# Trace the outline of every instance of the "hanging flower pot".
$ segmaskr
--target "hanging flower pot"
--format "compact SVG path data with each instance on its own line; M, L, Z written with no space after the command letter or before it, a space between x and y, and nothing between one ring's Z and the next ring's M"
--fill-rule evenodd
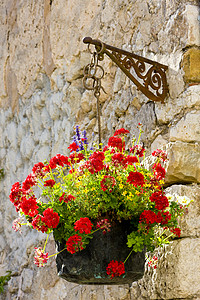
M109 271L108 265L111 261L110 267L116 269L120 264L121 259L129 256L131 250L126 246L127 236L131 231L130 222L126 221L114 223L111 230L103 234L102 231L95 232L93 238L84 250L71 254L66 250L57 255L56 261L58 273L59 276L69 281L81 284L129 284L142 278L144 273L145 255L145 251L135 253L131 253L130 257L126 263L125 273L118 277L117 269L112 279L110 275L108 275ZM66 243L56 242L59 252L66 247Z
M144 271L144 249L152 251L158 246L168 242L169 238L181 235L178 226L178 217L184 213L190 201L180 201L180 197L167 198L163 189L165 170L161 164L167 159L165 151L157 150L152 153L154 163L151 168L145 168L143 159L145 150L139 143L142 127L139 123L140 133L137 143L133 142L132 147L126 150L125 141L128 131L123 128L116 131L113 136L109 138L108 143L103 149L99 149L94 145L89 149L85 130L81 136L78 125L76 129L76 136L68 148L70 152L69 156L58 154L45 163L40 162L34 165L33 169L22 184L16 182L11 188L10 198L20 216L14 221L13 226L15 231L21 230L21 226L25 224L36 230L46 233L48 238L49 234L53 233L58 249L58 253L50 255L45 252L46 242L43 248L35 248L35 264L39 267L44 266L50 257L57 254L57 266L59 275L69 281L90 284L113 284L130 283L141 278ZM26 222L21 219L25 218Z

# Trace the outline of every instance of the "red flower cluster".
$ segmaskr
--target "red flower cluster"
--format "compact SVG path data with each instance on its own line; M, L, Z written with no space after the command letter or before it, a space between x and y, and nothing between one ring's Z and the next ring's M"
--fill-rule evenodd
M166 171L165 170L161 165L159 162L158 164L154 164L152 168L154 169L154 174L157 180L160 180L165 178Z
M35 164L33 168L32 167L32 171L36 176L37 177L44 177L45 173L44 169L45 165L41 162L38 162L40 163Z
M111 276L111 279L115 277L120 276L125 273L125 269L124 264L123 262L120 262L112 260L108 265L106 269L107 273L107 274Z
M90 234L91 232L92 227L93 225L90 220L86 217L85 218L81 218L75 222L74 227L75 231L79 231L81 233Z
M80 148L79 147L74 141L73 144L72 142L68 148L69 150L70 148L70 152L71 152L75 151Z
M149 260L148 261L148 266L154 269L156 269L157 268L158 258L159 257L153 256L153 258Z
M33 220L31 224L32 224L33 228L39 230L37 231L47 232L47 231L49 228L52 229L57 227L59 222L59 217L58 213L54 212L52 208L48 208L43 212L43 216L41 215L37 215Z
M48 179L50 180L46 180L44 184L44 186L48 186L53 187L56 182L52 179Z
M125 160L126 164L130 165L136 163L138 163L138 160L136 156L132 156L128 155Z
M155 150L153 153L152 151L152 156L156 157L162 160L163 162L167 160L167 154L164 150L159 149Z
M39 231L43 232L43 233L48 231L48 228L45 222L45 220L44 216L43 216L39 214L33 219L33 220L31 224L32 224L33 228Z
M22 184L22 189L24 193L28 193L30 190L32 186L36 185L37 181L36 183L36 176L32 173L30 173Z
M144 210L140 216L140 221L144 222L149 225L150 224L157 223L157 219L158 221L156 213L150 210Z
M64 192L60 198L59 199L60 202L64 201L66 203L70 202L70 201L75 199L77 197L74 197L74 196L70 194L68 195Z
M28 198L28 200L25 196L21 199L22 201L20 207L26 216L27 215L31 217L34 217L37 213L38 215L38 208L39 208L37 204L36 198L32 196L33 197Z
M181 233L181 230L178 228L174 228L170 230L170 231L179 237L180 237Z
M126 133L131 133L129 131L123 128L116 130L114 134L114 136L123 135L128 134Z
M69 165L68 157L60 154L57 154L57 155L51 158L48 166L46 168L48 172L49 170L49 168L54 169L58 166L62 166L62 168L65 164L68 165Z
M131 171L128 176L127 178L127 182L134 185L135 187L140 186L142 187L144 184L144 178L143 174L140 174L142 173L136 171L136 172Z
M124 166L131 165L138 162L138 160L136 156L132 156L128 155L126 156L121 153L114 153L112 157L112 162L113 162L115 166L119 166L120 165L126 167Z
M123 148L124 150L125 144L120 137L114 136L112 137L110 137L108 141L108 146L111 147L115 148L115 147L120 151L122 151Z
M45 220L46 225L50 228L56 228L58 225L59 221L59 217L58 213L54 212L52 208L47 208L43 213Z
M36 267L42 267L47 263L49 256L48 258L48 253L44 253L44 249L43 251L40 247L38 248L35 247L35 254L34 259L35 259L34 263L38 266Z
M102 229L103 230L103 234L107 234L105 233L110 231L111 224L108 222L108 219L102 219L101 221L97 222L96 228Z
M142 145L137 145L133 146L131 149L130 147L130 152L135 154L136 155L140 156L138 157L143 157L144 155L145 150Z
M21 188L21 184L18 182L16 182L16 183L12 185L11 192L9 196L10 200L15 206L17 211L19 211L20 207L21 197L23 193L22 189Z
M99 151L98 152L94 152L90 157L88 162L86 162L85 167L87 167L90 173L93 174L96 172L97 172L101 171L104 167L103 161L105 158L105 156L103 152Z
M84 155L80 152L79 153L75 152L71 154L70 153L69 159L71 160L71 164L79 163L80 161L84 159Z
M67 240L66 244L67 248L67 251L71 253L72 254L73 254L78 251L84 249L83 247L82 238L82 237L76 234L72 236Z
M126 164L126 160L125 156L121 153L117 153L113 154L112 158L112 162L113 162L115 166L121 165L125 165Z
M152 194L149 199L153 202L155 202L155 208L159 210L163 210L167 207L169 206L169 202L167 197L163 195L162 191L160 191L156 192L152 193Z
M116 185L116 181L114 177L107 175L105 175L100 184L101 185L101 189L104 191L109 190L109 192L112 192L112 188Z
M150 210L144 210L140 216L140 220L141 222L145 222L148 225L156 223L164 225L168 224L168 223L171 219L171 215L168 211L166 212L161 212L159 211L156 215L156 213Z
M157 214L157 223L161 223L163 225L169 224L168 223L171 219L171 215L168 211L164 212L160 212L160 210Z

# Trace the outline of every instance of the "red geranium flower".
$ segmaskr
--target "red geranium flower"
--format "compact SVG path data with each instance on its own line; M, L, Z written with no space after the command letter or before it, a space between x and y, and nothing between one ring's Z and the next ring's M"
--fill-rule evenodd
M170 215L169 211L164 212L162 214L163 218L162 225L166 225L171 219L171 213Z
M32 171L36 176L43 177L45 175L45 171L42 169L46 166L41 162L38 162L40 163L35 164L32 169Z
M26 216L27 214L28 216L33 217L37 214L38 214L38 208L39 208L37 204L36 198L35 197L31 197L27 199L26 197L23 197L23 200L21 204L20 203L20 207Z
M145 150L142 145L137 145L133 146L131 149L130 147L130 152L135 154L139 156L139 157L143 157L144 156L144 152Z
M128 155L125 159L125 163L129 165L136 163L138 163L138 158L136 156L132 156Z
M48 231L48 228L45 222L44 223L45 218L41 215L37 215L32 221L32 223L31 223L34 229L37 229L39 231L43 232L43 233Z
M126 161L126 160L125 156L121 153L117 153L113 154L112 158L112 162L113 162L115 166L117 166L121 164L121 165L125 165Z
M103 152L99 151L98 152L94 152L90 157L88 162L86 162L85 166L86 166L91 174L93 174L93 173L101 171L104 167L103 161L105 158L105 156Z
M108 265L106 269L107 273L107 274L111 276L111 279L115 277L119 276L125 273L125 270L124 263L120 261L120 262L112 260Z
M140 216L140 221L144 222L149 225L150 224L152 224L156 222L157 224L157 219L158 221L156 213L150 210L144 210Z
M131 171L129 174L129 176L127 178L127 182L134 185L135 186L143 186L144 184L144 178L143 174L140 174L142 173L136 171L136 172Z
M73 152L75 153L70 154L69 159L70 159L72 164L79 163L82 159L83 161L84 157L83 153L79 153Z
M170 230L170 231L179 237L180 237L181 233L181 232L180 228L174 228Z
M165 178L166 171L165 170L161 165L159 162L158 164L154 164L152 168L154 169L154 175L155 175L157 180L160 180Z
M118 136L118 135L130 133L129 131L123 128L116 130L114 134L114 136Z
M71 195L68 195L64 192L60 198L59 199L60 202L65 201L63 202L68 203L70 201L75 199L77 197L74 197L74 196L70 194Z
M31 175L30 173L22 184L22 189L24 193L28 193L30 190L32 186L36 185L37 181L36 183L36 177L32 172Z
M108 141L108 146L111 147L115 148L115 147L120 151L122 151L123 148L124 150L125 144L120 137L114 136L112 137L110 137Z
M68 157L60 154L57 154L57 155L51 158L49 164L50 165L46 167L47 172L49 168L53 169L57 167L57 165L62 166L63 168L64 164L69 165Z
M83 247L82 238L82 237L76 234L70 237L69 238L66 243L67 249L67 251L71 253L72 254L73 254L78 251L84 249Z
M91 232L92 227L93 225L90 220L86 217L85 218L81 218L75 222L74 227L75 231L79 231L81 233L90 234Z
M159 149L155 150L153 153L152 151L152 156L157 157L163 161L166 161L167 159L167 154L164 150Z
M49 256L48 258L48 253L44 253L44 249L43 251L40 246L39 248L35 247L35 248L35 252L34 261L35 259L34 263L38 266L36 267L42 267L47 263Z
M105 233L110 231L110 229L111 225L108 220L109 219L102 219L101 221L97 222L96 228L102 229L103 230L103 234L107 234Z
M18 182L16 182L16 183L12 185L11 192L9 196L10 200L15 206L17 211L19 210L19 206L21 201L21 198L23 194L23 192L21 188L21 184Z
M44 186L48 186L53 187L56 182L52 179L48 180L46 180L44 184Z
M167 207L169 206L169 202L167 197L163 195L162 191L160 191L156 192L152 193L152 194L149 199L153 202L155 202L155 208L159 210L163 210Z
M79 146L74 142L70 144L68 148L69 150L70 148L70 152L77 151L75 150L79 149Z
M56 228L58 225L59 221L59 217L58 213L54 212L52 208L48 208L43 212L44 218L45 219L43 219L46 225L50 228Z

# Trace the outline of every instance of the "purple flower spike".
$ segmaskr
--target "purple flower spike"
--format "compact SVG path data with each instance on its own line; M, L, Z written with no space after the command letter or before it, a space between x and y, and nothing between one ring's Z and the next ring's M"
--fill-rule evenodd
M80 150L84 150L83 142L81 140L80 142L80 146L79 144Z
M76 133L78 140L82 139L80 137L79 126L77 124L76 129Z
M84 144L86 144L87 146L88 142L86 134L86 130L85 129L82 133L84 140Z

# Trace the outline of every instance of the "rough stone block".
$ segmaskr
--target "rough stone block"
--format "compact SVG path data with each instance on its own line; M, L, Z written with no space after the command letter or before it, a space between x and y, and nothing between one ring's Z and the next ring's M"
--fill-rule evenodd
M200 294L200 284L199 286L200 278L200 261L199 257L200 245L200 239L194 239L187 238L174 242L173 241L172 252L171 257L174 257L173 262L169 262L168 269L164 276L165 276L165 280L161 275L161 280L166 282L166 293L167 297L164 299L189 298L196 294ZM177 259L175 264L175 256Z
M200 160L199 143L186 143L179 141L175 141L177 142L172 142L167 145L166 148L168 155L169 159L166 166L166 183L169 184L180 182L200 183Z
M170 128L170 141L174 141L178 140L186 142L200 142L200 125L199 127L200 121L200 112L196 111L191 111L191 112L185 115L176 125L176 126Z
M200 49L194 47L190 49L184 54L182 63L184 72L185 72L185 81L188 82L196 82L200 83Z
M186 5L185 14L186 20L188 24L188 33L187 46L192 45L200 45L200 39L199 20L199 12L198 1L194 1L195 6L190 4Z
M33 270L29 269L24 269L22 273L23 280L22 281L22 290L25 292L29 292L31 289L33 277Z

